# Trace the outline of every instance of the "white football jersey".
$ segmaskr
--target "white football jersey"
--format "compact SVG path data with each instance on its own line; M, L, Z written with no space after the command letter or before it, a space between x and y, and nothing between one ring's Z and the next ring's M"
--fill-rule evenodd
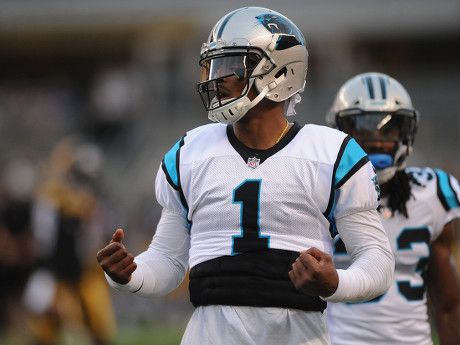
M381 200L381 219L390 241L396 262L394 278L394 282L387 293L369 302L351 304L329 303L326 312L333 345L386 344L410 344L419 345L432 344L426 304L427 300L423 276L430 251L429 246L439 235L446 223L460 216L460 206L459 202L460 188L457 179L440 170L413 167L405 170L421 184L412 183L412 196L406 205L409 218L397 212L391 217L391 211L386 208L387 198ZM334 246L334 262L338 268L347 268L351 261L342 243L337 236Z
M332 235L336 233L335 220L357 212L375 210L378 205L378 186L373 168L367 156L355 141L343 133L324 126L294 124L282 140L270 149L262 151L250 149L237 140L232 127L217 123L203 126L188 132L165 156L157 175L156 184L157 199L164 208L187 219L190 232L189 264L190 268L190 298L196 309L188 325L181 344L191 345L212 343L218 345L263 344L309 345L330 344L324 315L320 312L327 304L318 297L305 295L297 291L289 279L288 272L299 252L314 246L332 255Z
M374 209L378 206L378 189L373 168L367 156L355 141L342 132L324 126L295 124L281 141L269 150L259 151L248 148L236 139L231 126L220 124L208 124L189 131L165 156L156 179L157 200L162 206L176 213L185 213L190 226L191 244L189 264L191 268L200 263L222 256L229 256L265 248L301 251L313 246L332 255L332 234L336 231L333 220L355 212Z

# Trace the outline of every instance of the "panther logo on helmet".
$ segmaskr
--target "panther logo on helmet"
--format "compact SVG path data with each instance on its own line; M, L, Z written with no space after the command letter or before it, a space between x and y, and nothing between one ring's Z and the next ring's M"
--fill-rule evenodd
M272 33L279 33L291 35L301 35L297 28L293 27L290 23L286 21L281 17L274 14L267 13L267 14L260 15L256 16L259 21L266 29Z
M303 45L302 39L303 41L304 39L303 35L298 28L293 25L293 24L282 17L275 14L268 13L260 15L256 16L256 18L262 26L263 25L271 34L279 34L286 35L296 39L293 43L291 38L289 46L297 45L298 44ZM281 36L276 49L284 49L287 48L280 44L284 39L285 36Z

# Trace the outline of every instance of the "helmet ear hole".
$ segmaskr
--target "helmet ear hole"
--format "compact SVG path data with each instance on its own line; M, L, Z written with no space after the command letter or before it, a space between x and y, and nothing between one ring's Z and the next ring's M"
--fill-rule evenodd
M287 69L288 68L284 67L281 69L275 74L275 78L277 78L284 74L285 76L287 73Z

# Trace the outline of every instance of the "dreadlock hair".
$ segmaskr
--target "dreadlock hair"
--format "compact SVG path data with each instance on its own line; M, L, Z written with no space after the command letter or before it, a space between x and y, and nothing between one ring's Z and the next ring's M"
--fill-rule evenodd
M412 190L411 183L421 186L423 185L415 179L412 174L408 174L405 170L401 170L396 172L394 176L389 182L390 186L389 187L389 201L388 206L391 210L393 215L397 211L404 215L408 219L408 215L406 205L407 201L412 197L411 188Z

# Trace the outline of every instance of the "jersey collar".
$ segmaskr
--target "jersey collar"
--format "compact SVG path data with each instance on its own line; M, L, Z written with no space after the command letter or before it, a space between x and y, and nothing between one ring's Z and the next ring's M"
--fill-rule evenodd
M233 147L240 155L245 163L251 158L259 159L258 165L262 164L265 160L273 155L285 147L296 135L300 131L301 127L297 122L294 122L293 125L281 140L271 148L265 150L253 149L248 147L238 140L235 134L233 129L233 125L227 125L227 136L230 143Z

